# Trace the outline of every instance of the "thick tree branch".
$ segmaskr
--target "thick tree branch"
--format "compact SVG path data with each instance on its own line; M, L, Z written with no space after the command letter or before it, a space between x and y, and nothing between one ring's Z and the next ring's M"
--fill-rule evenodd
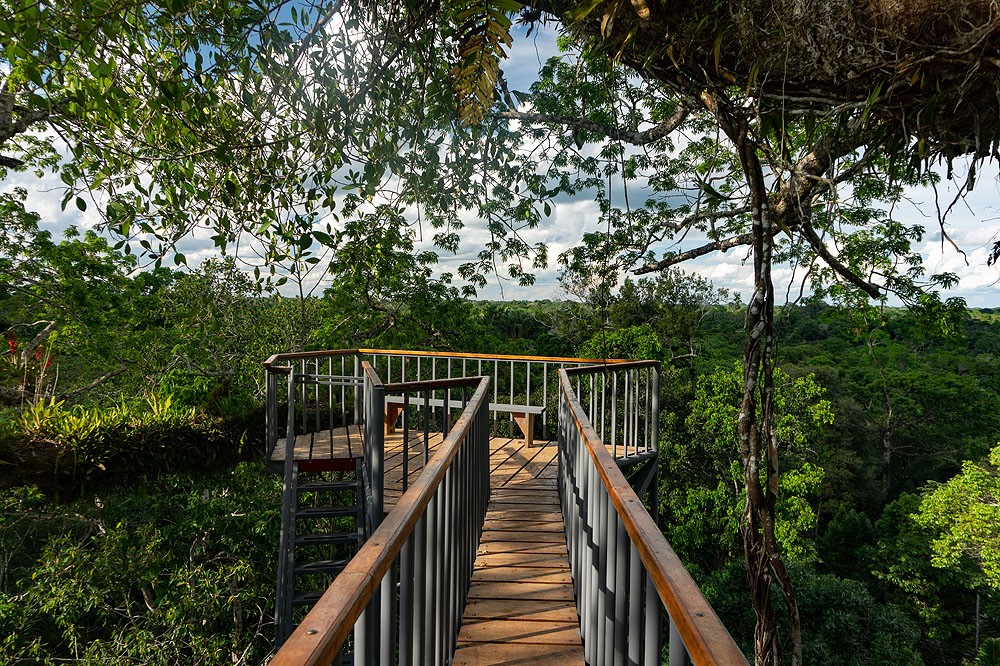
M588 119L571 116L510 111L494 114L496 118L510 119L530 123L551 123L565 125L578 130L582 130L600 134L614 140L618 140L639 146L646 145L661 139L676 129L689 115L690 109L683 104L679 104L677 108L669 118L649 129L644 131L638 131L626 130Z
M830 134L825 135L817 140L808 151L789 170L791 175L782 180L779 196L771 205L771 213L787 226L793 228L804 219L808 218L807 209L811 208L813 198L831 186L830 182L824 178L834 161L855 151L863 142L859 124L851 121L842 136ZM849 170L851 176L855 175L867 160L867 155ZM837 182L843 182L838 178Z
M57 394L55 398L62 400L85 392L122 373L126 370L126 366L123 362L119 361L120 365L117 369L108 372L86 385L72 391Z
M803 219L800 230L813 249L832 269L846 280L863 291L874 299L881 299L881 293L877 287L859 277L835 257L828 249L807 220Z
M46 338L52 333L56 326L56 322L52 320L43 320L34 322L31 327L42 323L46 324L45 328L36 335L23 349L20 358L21 365L26 364L30 353L43 343Z
M21 111L16 121L13 117L14 108L12 104L0 104L0 140L0 144L17 135L26 132L31 125L49 119L49 113L47 109L29 110ZM0 97L10 96L11 103L14 99L11 93L3 93Z
M753 239L752 233L747 233L725 239L714 241L694 249L668 256L651 264L647 263L632 272L636 275L640 275L665 269L676 264L717 251L724 251L742 245L750 245Z

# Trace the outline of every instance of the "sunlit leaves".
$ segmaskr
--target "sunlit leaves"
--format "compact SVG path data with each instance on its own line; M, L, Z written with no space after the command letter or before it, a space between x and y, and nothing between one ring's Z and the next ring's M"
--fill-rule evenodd
M511 48L512 42L510 34L511 16L521 9L523 5L513 0L472 0L459 9L455 17L458 61L451 70L458 108L459 120L466 125L479 124L493 103L495 90L499 82L500 62L507 54L503 47Z
M966 558L971 558L980 568L984 584L1000 591L1000 445L990 452L989 460L982 463L967 461L963 463L961 472L944 484L933 484L920 503L919 511L914 517L918 525L935 530L937 535L931 544L934 565L942 568L957 567Z

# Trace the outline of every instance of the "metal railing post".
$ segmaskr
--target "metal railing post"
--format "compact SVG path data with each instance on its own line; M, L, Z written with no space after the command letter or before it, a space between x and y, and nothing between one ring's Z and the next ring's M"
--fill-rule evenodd
M354 390L354 397L353 401L354 413L354 423L360 425L363 411L363 403L364 399L363 392L356 384ZM354 357L354 377L359 380L363 378L361 365L362 361L362 355L358 352Z
M659 423L660 401L660 384L661 374L659 365L658 364L652 368L653 375L652 380L652 402L650 418L651 418L652 430L651 434L652 444L655 451L659 452Z
M295 370L293 365L288 373L288 396L285 456L283 463L283 478L281 522L279 540L279 554L275 620L276 644L282 644L290 632L291 624L291 603L288 597L292 589L292 582L294 576L292 558L292 545L294 538L294 527L293 504L295 502L294 473L295 415Z

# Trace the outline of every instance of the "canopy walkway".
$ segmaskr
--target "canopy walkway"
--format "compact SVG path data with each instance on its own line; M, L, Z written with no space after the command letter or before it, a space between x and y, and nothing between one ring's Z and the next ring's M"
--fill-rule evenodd
M655 524L660 370L657 362L502 356L360 349L277 355L267 360L267 457L269 469L284 476L276 610L276 666L332 664L424 665L559 665L746 664L745 659Z

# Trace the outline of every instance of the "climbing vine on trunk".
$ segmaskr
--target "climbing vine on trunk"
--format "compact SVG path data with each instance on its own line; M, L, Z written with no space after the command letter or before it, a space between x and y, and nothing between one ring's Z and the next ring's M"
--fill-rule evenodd
M750 134L748 119L728 104L708 93L703 93L700 100L717 119L720 127L734 144L750 194L754 277L754 287L746 312L743 358L743 395L737 427L746 501L740 527L752 604L757 620L754 633L754 652L756 666L781 666L783 650L777 628L777 614L771 602L771 583L776 580L786 604L790 626L788 640L793 666L802 665L802 648L800 618L795 593L781 554L781 549L774 532L779 479L778 442L774 427L774 389L773 380L775 340L774 323L774 287L771 274L773 251L772 217L769 211L768 194L755 144Z

